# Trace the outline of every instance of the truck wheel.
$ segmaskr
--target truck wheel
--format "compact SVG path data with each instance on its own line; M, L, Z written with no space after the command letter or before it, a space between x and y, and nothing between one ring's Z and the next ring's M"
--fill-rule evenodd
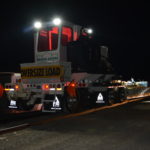
M68 86L65 91L64 98L64 107L66 107L66 111L67 110L71 113L79 112L81 107L80 94L79 89L78 89L73 86Z
M108 101L108 105L112 105L116 102L112 99L109 99Z
M126 100L123 96L122 99L121 97L119 102L121 103L125 101Z
M78 101L77 97L72 97L68 96L66 99L66 106L69 112L74 113L79 111L79 99Z
M122 89L118 92L120 92L120 102L122 102L126 100L127 99L126 94L126 93L125 89Z
M108 99L107 104L109 105L113 105L115 102L115 93L112 91L111 90L108 94Z
M4 112L6 111L7 112L9 104L9 101L5 92L4 91L3 96L0 97L0 113L1 111Z

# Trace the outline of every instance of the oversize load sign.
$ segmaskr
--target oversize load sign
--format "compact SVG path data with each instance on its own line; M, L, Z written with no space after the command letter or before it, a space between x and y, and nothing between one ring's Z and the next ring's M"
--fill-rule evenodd
M63 74L63 67L58 65L56 66L40 66L26 67L22 67L21 70L21 76L23 79L28 78L53 78L51 77L57 78L61 77Z

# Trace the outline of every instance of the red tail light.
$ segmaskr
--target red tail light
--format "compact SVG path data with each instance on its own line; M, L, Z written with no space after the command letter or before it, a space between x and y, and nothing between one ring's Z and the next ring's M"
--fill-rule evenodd
M49 84L49 88L52 88L53 87L52 84Z
M67 82L63 85L65 86L69 86L70 82Z
M15 90L19 90L19 85L15 85Z
M49 88L49 84L43 84L42 89L45 90L49 90L50 86Z

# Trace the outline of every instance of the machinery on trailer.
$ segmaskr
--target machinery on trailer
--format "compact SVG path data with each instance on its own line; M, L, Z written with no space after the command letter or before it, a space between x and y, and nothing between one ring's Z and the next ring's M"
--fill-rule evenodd
M66 111L75 112L80 110L84 108L88 108L95 107L105 104L110 104L122 101L128 98L141 95L141 92L145 96L144 94L149 92L149 88L147 86L147 82L142 82L145 84L137 84L133 79L129 82L122 81L119 77L114 74L113 68L108 58L108 48L105 46L101 46L94 42L91 38L92 30L87 28L82 27L68 22L62 21L58 18L56 18L50 23L41 24L39 21L35 23L34 47L35 61L32 63L27 63L21 64L21 81L15 84L9 83L5 84L5 90L10 103L9 107L23 109L42 109L43 112L54 112L62 110ZM8 88L13 86L14 91Z

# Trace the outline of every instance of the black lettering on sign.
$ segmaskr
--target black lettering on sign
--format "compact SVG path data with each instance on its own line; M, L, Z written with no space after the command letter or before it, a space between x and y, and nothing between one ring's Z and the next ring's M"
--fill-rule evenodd
M45 77L43 78L48 77L58 77L62 76L62 72L63 73L62 67L58 66L48 66L44 67L35 67L25 68L21 68L21 74L22 78L27 78L42 77L40 78Z
M46 71L46 76L56 76L60 75L61 71L61 69L57 67L58 68L47 68Z

